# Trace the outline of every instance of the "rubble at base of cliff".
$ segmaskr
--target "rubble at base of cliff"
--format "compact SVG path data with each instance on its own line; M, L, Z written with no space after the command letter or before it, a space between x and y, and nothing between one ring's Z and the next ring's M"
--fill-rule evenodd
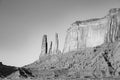
M28 70L31 76L27 75L27 76L21 74L17 72L11 75L4 79L5 80L115 80L120 78L120 57L119 59L120 55L119 53L120 47L120 42L113 42L115 43L111 43L103 44L103 45L92 48L88 48L84 50L72 51L65 54L61 54L57 55L57 54L52 55L44 56L39 60L31 64L24 66L24 71L23 70L22 68L21 72L24 72L25 72L25 68L27 70L26 73L25 73L26 75ZM17 74L19 75L16 75Z

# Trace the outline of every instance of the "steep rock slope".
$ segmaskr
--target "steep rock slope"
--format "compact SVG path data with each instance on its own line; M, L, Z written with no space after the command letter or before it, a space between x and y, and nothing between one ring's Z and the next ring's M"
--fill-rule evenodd
M0 77L3 78L7 76L16 71L17 71L17 68L13 66L8 66L1 63L3 62L0 62Z
M30 70L23 67L20 67L10 66L2 64L2 62L0 62L0 80L5 79L6 79L7 76L7 79L12 78L14 79L12 80L15 80L17 78L24 78L33 77L33 76Z
M119 40L120 34L120 10L119 8L115 8L110 10L108 15L102 18L91 19L83 21L78 21L74 22L71 26L67 31L67 33L64 46L64 50L63 51L64 53L67 52L74 50L77 50L81 48L91 47L95 47L102 44L106 42L114 42L118 40Z

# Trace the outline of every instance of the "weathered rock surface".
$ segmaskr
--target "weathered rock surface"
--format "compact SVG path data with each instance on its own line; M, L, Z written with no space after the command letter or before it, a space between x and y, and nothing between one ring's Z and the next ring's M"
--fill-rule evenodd
M58 33L56 33L55 36L55 47L53 51L53 54L58 54L62 52L59 50L59 42Z
M41 48L41 51L40 55L48 54L47 53L48 46L47 39L47 35L43 35Z
M52 41L51 41L49 49L49 54L53 53L52 52Z
M63 52L65 52L63 53L68 52L73 50L77 50L81 48L91 47L95 47L102 44L106 42L114 42L118 40L119 40L120 36L120 10L119 8L115 8L110 10L108 15L102 18L91 19L83 21L78 21L74 22L71 26L67 31L66 39L65 40L64 48Z
M57 51L59 47L59 43L58 34L57 32L55 35L55 50Z
M73 51L69 52L65 54L48 55L46 56L41 57L40 60L33 63L29 65L24 66L23 68L27 69L31 76L30 76L27 74L23 72L25 72L26 71L20 70L22 72L25 74L20 74L23 76L21 77L20 77L16 75L18 73L12 74L12 77L10 76L5 79L15 80L111 80L119 80L120 78L120 57L119 59L120 53L120 42L112 42L114 43L109 43L103 44L100 46L99 46L92 48L87 48L83 50ZM28 77L25 77L26 76ZM16 78L17 76L17 79Z

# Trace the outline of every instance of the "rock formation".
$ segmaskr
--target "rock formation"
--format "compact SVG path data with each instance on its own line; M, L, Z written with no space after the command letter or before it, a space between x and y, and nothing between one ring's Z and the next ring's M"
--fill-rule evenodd
M48 44L47 41L47 35L43 35L41 48L41 54L40 55L48 54L47 53Z
M55 47L53 51L53 54L60 53L59 46L59 42L58 33L56 33L55 36Z
M56 54L52 55L47 55L40 57L40 59L31 64L24 66L20 68L14 68L13 66L13 70L7 66L3 66L3 65L0 61L0 79L7 80L120 80L120 31L120 9L115 8L110 10L108 15L102 18L86 20L87 21L77 21L68 29L65 43L64 50L65 54L57 54L60 53L59 48L59 44L58 35L56 32L55 41L55 48L53 52L52 51L52 41L49 49L49 53L47 50L47 35L44 35L43 38L41 50L41 54L54 53ZM9 71L10 73L6 75ZM12 70L12 72L10 71L8 70Z
M83 49L89 47L95 47L100 45L106 42L114 42L120 39L120 10L119 8L115 8L110 10L108 15L102 18L91 19L83 21L78 21L74 22L71 26L67 31L67 33L66 37L63 51L64 53L67 52L74 50Z
M52 41L51 41L49 49L49 54L53 53L52 52Z
M57 51L59 47L59 43L58 34L57 32L55 35L55 50Z
M15 72L16 70L17 72L17 67L13 66L10 66L2 64L2 62L0 62L0 78L3 78L6 77L11 74ZM3 79L0 79L1 80Z
M112 9L109 11L108 18L109 23L108 28L107 41L110 42L114 42L120 39L120 9L114 8L116 9Z

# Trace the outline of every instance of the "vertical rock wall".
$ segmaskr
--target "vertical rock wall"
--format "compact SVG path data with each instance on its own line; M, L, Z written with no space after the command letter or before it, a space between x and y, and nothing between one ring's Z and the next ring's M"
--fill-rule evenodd
M91 19L83 21L77 21L71 25L71 26L67 31L67 35L65 41L63 52L68 52L73 50L77 50L82 48L91 47L95 47L100 45L106 42L113 42L117 40L119 40L120 36L120 9L115 8L110 10L108 15L102 18Z
M120 9L116 9L115 7L115 9L111 9L109 12L108 16L109 20L109 23L108 28L109 26L109 31L107 37L107 42L113 42L117 40L119 40L120 36Z

